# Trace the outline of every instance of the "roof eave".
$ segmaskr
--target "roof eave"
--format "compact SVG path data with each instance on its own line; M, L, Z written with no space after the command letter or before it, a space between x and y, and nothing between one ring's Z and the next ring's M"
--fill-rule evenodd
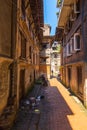
M72 5L74 4L74 0L64 0L62 3L62 5L60 10L58 23L58 27L63 28L65 25L70 14L72 9L71 6Z

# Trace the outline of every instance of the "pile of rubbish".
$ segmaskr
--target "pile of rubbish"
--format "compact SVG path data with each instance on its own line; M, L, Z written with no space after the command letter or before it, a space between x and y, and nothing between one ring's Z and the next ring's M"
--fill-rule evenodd
M36 109L38 106L40 102L40 100L44 98L44 95L42 95L35 98L36 97L29 97L29 99L25 99L21 101L20 106L21 111L23 109L28 109L26 110L32 109Z

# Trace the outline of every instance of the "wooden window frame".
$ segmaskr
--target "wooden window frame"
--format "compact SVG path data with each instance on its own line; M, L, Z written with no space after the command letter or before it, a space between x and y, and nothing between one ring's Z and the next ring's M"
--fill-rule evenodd
M74 36L74 50L76 51L80 51L81 49L81 41L80 34L79 33L75 33ZM76 38L76 36L79 36L80 40L79 38L79 44ZM80 47L78 49L78 43Z

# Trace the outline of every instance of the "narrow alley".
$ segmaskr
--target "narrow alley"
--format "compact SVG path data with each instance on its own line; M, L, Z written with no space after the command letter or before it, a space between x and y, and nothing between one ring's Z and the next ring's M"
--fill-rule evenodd
M87 0L30 0L0 0L0 130L87 130L87 42Z
M50 86L46 87L42 87L39 92L38 95L44 95L44 98L40 100L40 102L36 110L38 110L37 114L34 113L27 109L28 110L23 110L18 113L19 114L17 119L12 129L10 130L86 130L87 128L87 111L83 106L81 102L65 88L56 78L53 78L49 80Z

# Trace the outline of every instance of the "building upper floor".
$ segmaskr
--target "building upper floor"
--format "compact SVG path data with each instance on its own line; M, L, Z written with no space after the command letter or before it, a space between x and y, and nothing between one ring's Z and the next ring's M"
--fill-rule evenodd
M26 59L26 57L32 57L30 56L29 56L32 51L38 50L38 55L39 53L39 44L43 42L41 42L43 35L43 31L39 28L42 27L43 27L43 0L39 0L37 3L37 0L17 0L13 1L9 0L5 2L2 0L0 1L0 5L2 5L0 8L0 13L2 13L0 23L0 56L8 58L21 57L22 59ZM27 51L29 54L28 56ZM37 55L36 53L35 55Z
M87 43L86 42L87 30L85 29L87 25L87 21L86 17L87 11L86 12L87 1L85 0L84 1L80 0L63 0L61 3L60 11L59 13L58 26L56 32L56 37L58 41L60 41L62 46L61 53L62 64L66 64L79 61L86 60L87 60L86 57L87 52L86 54Z

